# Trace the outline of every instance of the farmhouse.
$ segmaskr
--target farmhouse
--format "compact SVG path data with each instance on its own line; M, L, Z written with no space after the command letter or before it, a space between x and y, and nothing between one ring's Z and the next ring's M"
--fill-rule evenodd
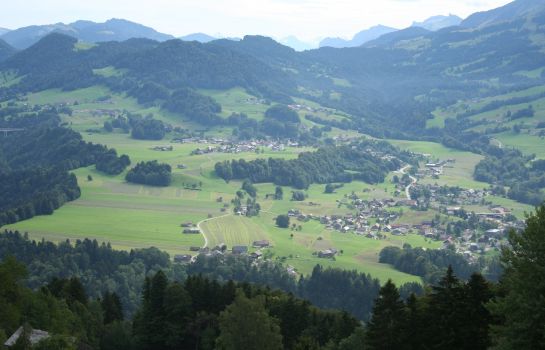
M232 253L235 254L239 255L240 254L246 254L248 251L248 247L246 246L233 246L232 249Z
M201 232L199 228L195 227L190 227L192 228L187 228L183 230L183 233L186 234L200 234Z
M175 255L174 258L174 262L179 263L187 263L191 262L192 256L187 254L183 254L185 255Z
M252 245L256 248L261 248L268 247L270 246L270 242L267 240L260 240L258 241L254 241Z
M263 253L259 251L258 251L251 253L250 257L255 260L260 259L263 255Z
M332 248L330 249L323 250L318 252L318 257L321 258L332 258L336 255L337 251L336 249Z
M173 146L169 145L171 146L156 146L152 148L152 150L157 151L173 151Z

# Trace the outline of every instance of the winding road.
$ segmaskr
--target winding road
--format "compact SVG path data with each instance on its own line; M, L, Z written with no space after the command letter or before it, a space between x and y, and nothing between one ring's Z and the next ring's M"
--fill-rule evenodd
M406 186L405 190L406 196L408 200L411 200L410 192L410 188L416 184L417 183L417 179L411 175L408 175L411 180L411 182L410 184ZM406 171L407 169L411 167L410 165L406 165L406 166L400 169L399 172L402 174L407 174Z

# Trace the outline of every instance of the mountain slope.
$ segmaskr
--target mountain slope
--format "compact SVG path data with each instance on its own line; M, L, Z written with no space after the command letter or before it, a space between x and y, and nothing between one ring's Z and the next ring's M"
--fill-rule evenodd
M545 2L542 0L516 0L504 6L488 11L476 13L470 16L461 23L461 26L466 27L481 27L500 22L513 20L529 14L533 12L537 12L545 10Z
M11 30L4 28L0 28L0 36L9 32Z
M145 38L160 41L168 40L173 38L172 36L160 33L151 28L139 24L124 20L116 19L112 19L102 23L97 23L89 21L78 21L67 25L62 23L48 25L24 27L19 29L8 32L0 37L15 48L22 49L28 48L49 34L54 32L72 36L78 39L88 42L121 41L127 40L131 38Z
M401 41L413 39L421 37L428 35L432 31L419 27L410 27L405 29L389 33L382 36L374 40L370 41L362 46L369 47L378 47L391 48L397 43Z
M462 18L454 15L447 16L437 16L431 17L422 22L414 22L412 26L415 27L420 27L432 31L436 31L445 28L453 26L458 26L462 22Z
M242 87L273 100L289 101L287 94L295 90L295 84L287 74L251 56L221 45L171 40L161 43L145 39L133 39L123 42L110 42L100 43L86 50L73 50L78 40L73 37L53 32L29 48L15 54L0 65L0 70L16 70L19 74L25 76L17 87L19 91L39 91L52 88L59 88L70 90L100 84L110 85L113 89L131 93L139 91L145 83L151 82L156 85L172 89L178 89L182 87L216 89L226 89L236 87ZM123 76L118 78L108 78L95 74L94 69L113 67L124 70Z
M319 47L332 47L336 48L351 47L355 47L360 46L383 35L393 32L397 31L397 29L380 25L378 25L362 31L358 33L350 40L346 40L339 38L327 38L321 41Z
M5 60L15 53L16 51L15 49L4 41L0 39L0 62L4 61Z

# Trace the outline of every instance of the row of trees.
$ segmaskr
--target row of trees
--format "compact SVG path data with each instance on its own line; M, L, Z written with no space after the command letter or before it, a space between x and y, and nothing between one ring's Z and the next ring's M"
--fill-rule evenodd
M234 179L248 179L255 183L273 182L278 185L295 187L301 189L306 189L310 184L317 183L348 182L359 180L371 183L378 183L383 182L387 172L400 168L401 162L397 157L387 160L373 152L370 146L375 144L368 142L363 142L357 145L347 146L332 146L320 149L314 152L305 152L300 154L297 159L289 160L269 158L268 160L260 159L249 162L243 159L227 161L216 163L215 168L216 174L226 181Z
M317 346L337 343L351 334L359 326L359 322L348 314L336 311L322 311L313 307L307 302L297 299L291 295L254 286L230 282L222 284L199 277L190 277L183 283L171 283L161 271L145 281L143 304L136 316L134 322L135 343L142 349L171 349L190 348L215 349L292 349L304 346L309 342Z
M488 280L497 281L502 272L501 267L497 258L487 260L483 258L477 263L471 264L462 256L448 249L438 250L434 250L419 248L413 248L409 245L405 245L403 248L395 247L386 247L382 249L379 255L379 262L392 265L398 270L403 272L422 277L428 283L437 283L443 275L446 268L450 266L457 275L466 280L476 271L484 271Z
M167 164L159 163L155 160L153 161L143 162L139 162L136 166L129 171L126 176L126 180L129 182L140 184L155 186L169 186L171 182L171 166Z

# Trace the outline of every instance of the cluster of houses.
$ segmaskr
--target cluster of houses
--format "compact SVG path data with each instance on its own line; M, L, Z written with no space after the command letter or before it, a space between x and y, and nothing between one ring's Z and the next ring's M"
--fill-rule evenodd
M187 223L182 223L181 226L183 229L182 233L185 234L200 234L201 232L202 231L191 222L185 222Z
M316 108L301 104L292 104L287 106L294 111L304 111L314 113L320 113L318 112L324 113L329 115L335 113L331 110L326 108L320 107Z
M475 213L480 221L486 223L488 227L494 227L483 231L468 229L464 230L459 237L455 237L443 235L443 248L448 248L453 249L471 261L478 259L479 255L495 249L499 249L502 245L506 244L505 239L508 232L512 229L519 231L525 229L525 222L521 220L512 221L511 219L508 220L509 211L502 207L491 207L489 212L481 213Z
M251 140L249 141L225 141L218 145L214 146L209 145L205 147L196 149L191 152L191 155L199 155L213 153L234 153L232 154L247 152L259 152L264 149L277 152L284 151L288 147L299 147L299 142L286 141L256 140Z
M222 256L230 254L237 255L249 255L252 260L262 259L263 254L262 249L271 247L270 241L266 240L253 241L252 247L256 250L250 253L248 245L236 245L232 246L230 252L228 249L226 244L221 243L212 248L204 247L190 247L190 251L195 252L197 255L185 254L174 255L174 261L178 263L191 263L196 260L197 256L201 255L209 257L214 256Z
M426 164L424 168L419 170L417 174L418 177L430 176L436 178L443 174L444 172L444 168L447 167L452 167L452 165L457 161L454 159L446 159L448 160L443 160L435 163L431 162Z

